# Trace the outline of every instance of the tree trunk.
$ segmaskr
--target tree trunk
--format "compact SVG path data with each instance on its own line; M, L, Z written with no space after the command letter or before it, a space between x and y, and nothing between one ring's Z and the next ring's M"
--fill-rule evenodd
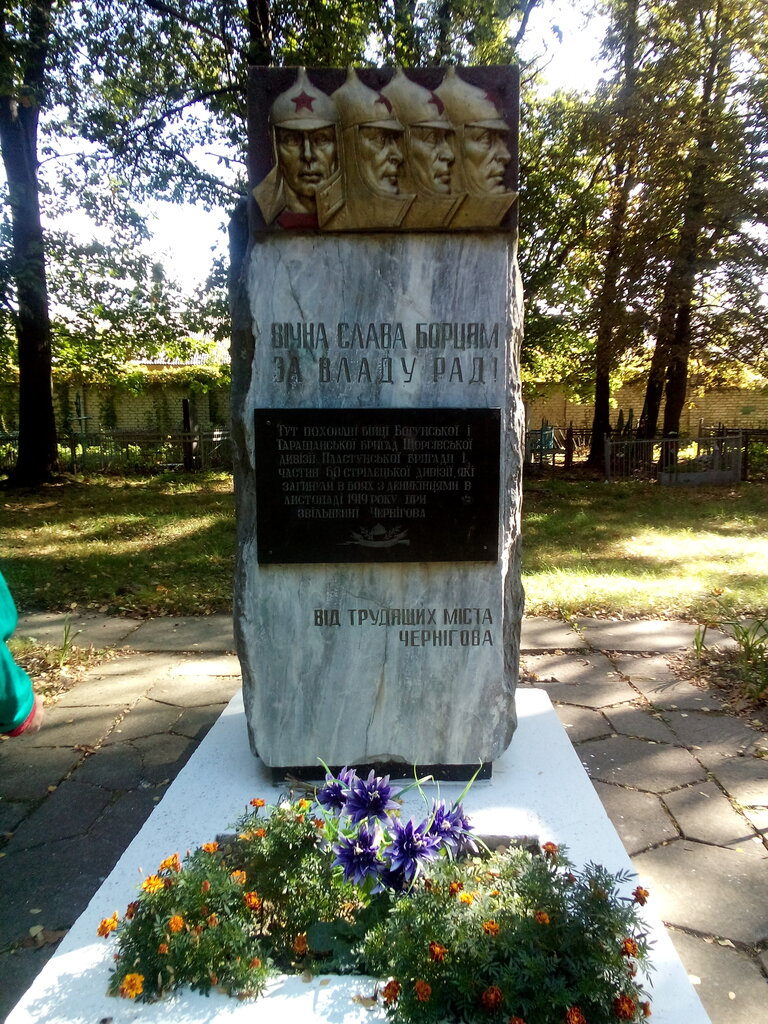
M51 333L37 170L37 129L51 21L52 0L30 4L27 45L23 70L23 86L18 97L13 94L9 63L4 69L0 102L0 145L6 175L12 226L12 262L18 310L16 325L20 382L19 389L19 439L18 460L8 482L15 486L36 486L53 478L58 468L57 442L51 378ZM3 22L2 27L2 55L5 62L9 57Z

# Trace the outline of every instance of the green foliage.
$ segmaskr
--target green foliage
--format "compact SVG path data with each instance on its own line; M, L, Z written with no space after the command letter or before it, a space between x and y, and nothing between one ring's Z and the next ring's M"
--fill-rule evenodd
M578 873L553 843L546 843L540 855L513 848L484 856L452 857L447 840L438 859L427 858L406 888L371 887L371 878L344 881L342 837L364 844L375 834L383 849L398 810L380 824L372 815L354 824L348 810L331 811L321 791L322 806L307 798L285 798L265 816L262 799L251 800L254 809L237 821L235 834L207 843L180 861L178 854L169 855L142 883L139 898L131 903L121 921L118 911L102 920L97 932L106 939L116 931L118 951L109 987L111 994L151 1001L183 985L204 993L217 986L232 996L258 996L273 972L354 970L390 979L381 992L389 1018L406 1024L457 1019L476 1024L513 1013L531 1024L548 1024L580 1009L592 1024L642 1020L647 1005L640 977L649 973L649 948L635 904L644 904L649 893L639 887L623 897L629 877L591 864ZM369 779L374 794L389 793L388 779Z
M723 588L715 588L712 592L713 602L709 622L726 631L736 643L735 666L739 674L740 688L750 700L760 702L768 699L768 613L747 619L733 615L730 603L723 600L724 592ZM701 660L706 643L707 623L697 631L695 642L697 657Z

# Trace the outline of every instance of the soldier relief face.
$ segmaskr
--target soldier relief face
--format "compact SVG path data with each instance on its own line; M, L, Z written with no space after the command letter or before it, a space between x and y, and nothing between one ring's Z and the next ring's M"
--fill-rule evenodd
M498 129L485 128L475 125L466 125L464 131L463 152L465 173L469 190L475 193L497 194L505 192L504 176L511 159L511 155L508 148L508 132Z
M404 159L402 149L402 133L381 127L361 126L359 132L360 175L365 183L372 191L394 195L399 194L399 171Z
M331 125L308 131L277 127L275 131L278 162L286 187L286 198L288 209L297 212L313 212L316 207L316 191L336 170L337 160L336 131Z
M415 125L410 130L410 151L413 176L418 188L423 191L450 194L452 190L452 167L455 161L453 146L453 132L446 129Z

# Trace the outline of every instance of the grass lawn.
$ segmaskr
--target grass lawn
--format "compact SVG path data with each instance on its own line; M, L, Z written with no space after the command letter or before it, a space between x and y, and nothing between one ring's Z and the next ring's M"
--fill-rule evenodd
M529 479L524 485L524 580L529 614L598 615L707 618L711 612L713 588L724 588L723 603L742 615L768 611L768 483L745 484L732 488L691 489L663 488L653 485ZM0 565L21 610L99 610L116 615L202 614L230 610L235 532L231 476L209 473L191 476L172 474L151 478L95 478L46 487L39 493L0 492Z

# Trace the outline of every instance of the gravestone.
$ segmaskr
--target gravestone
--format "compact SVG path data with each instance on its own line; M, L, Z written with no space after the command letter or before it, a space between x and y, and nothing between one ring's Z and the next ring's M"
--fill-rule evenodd
M460 778L498 759L512 739L522 605L519 540L523 421L518 362L522 315L516 252L517 76L514 68L327 71L255 68L249 80L249 171L252 189L247 235L233 232L233 425L238 532L235 623L251 747L273 771L317 776L318 763L386 766L407 775L415 765Z

